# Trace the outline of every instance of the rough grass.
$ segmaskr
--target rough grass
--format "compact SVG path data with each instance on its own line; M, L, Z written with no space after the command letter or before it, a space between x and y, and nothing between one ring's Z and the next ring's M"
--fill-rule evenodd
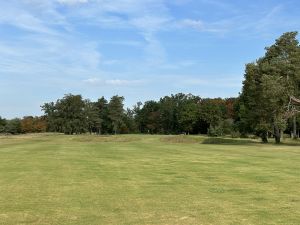
M204 140L204 137L199 136L185 135L168 135L166 136L162 136L160 139L160 141L168 143L199 143Z
M0 224L73 224L82 224L86 225L101 224L184 224L212 224L223 225L228 224L279 225L300 225L300 149L297 142L289 141L288 145L264 145L253 142L249 143L238 139L227 139L215 140L194 136L158 136L129 135L96 137L98 136L70 136L48 134L28 135L0 137Z
M202 144L221 144L238 145L255 144L259 143L258 142L258 140L246 139L235 138L231 138L213 137L208 137L210 138L205 138L202 142Z

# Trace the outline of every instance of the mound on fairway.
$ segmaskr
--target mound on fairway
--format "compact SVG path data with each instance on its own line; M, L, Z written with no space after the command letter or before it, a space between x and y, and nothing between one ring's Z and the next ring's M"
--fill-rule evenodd
M0 137L0 224L14 225L19 224L81 224L85 225L112 224L184 224L222 225L229 224L251 224L256 225L279 224L300 225L300 148L296 145L263 145L259 143L239 140L238 142L230 141L211 140L201 137L124 135L118 136L71 136L42 134L4 137Z

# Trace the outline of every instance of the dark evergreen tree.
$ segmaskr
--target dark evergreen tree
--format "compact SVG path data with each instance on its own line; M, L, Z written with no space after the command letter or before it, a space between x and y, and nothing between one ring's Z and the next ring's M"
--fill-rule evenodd
M123 106L124 97L116 95L111 98L109 103L108 106L108 116L111 121L113 130L116 135L118 133L123 122L124 109Z
M97 106L98 116L100 120L100 124L98 132L98 134L110 133L112 130L111 126L111 122L108 115L108 101L103 97L101 97L101 98L96 101L98 102L95 102L96 108Z

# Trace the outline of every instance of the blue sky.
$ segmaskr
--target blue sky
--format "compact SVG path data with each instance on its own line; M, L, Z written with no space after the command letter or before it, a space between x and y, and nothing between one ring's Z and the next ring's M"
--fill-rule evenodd
M129 107L137 102L153 99L179 92L190 93L204 97L224 97L237 96L241 89L245 64L253 61L264 54L264 47L272 44L283 32L300 30L300 4L298 0L277 1L273 0L258 1L208 0L38 0L11 0L0 2L0 116L9 118L41 114L40 107L44 102L54 101L67 93L80 94L93 101L102 96L108 98L116 94L125 96L126 100L125 104Z

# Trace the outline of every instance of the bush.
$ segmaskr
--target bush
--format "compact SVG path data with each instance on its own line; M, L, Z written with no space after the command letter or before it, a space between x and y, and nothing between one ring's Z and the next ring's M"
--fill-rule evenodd
M213 126L211 124L208 130L208 136L213 137L221 136L223 135L223 131L221 126Z
M241 135L239 131L232 131L231 134L232 139L233 138L237 138L241 137Z
M214 126L210 125L209 129L208 130L208 136L214 137L228 135L232 135L233 131L234 133L233 124L233 120L231 119L225 119L227 120L220 121L218 125Z
M17 134L21 133L21 123L20 119L16 118L17 119L8 120L6 125L5 128L5 132L8 133L13 134Z

